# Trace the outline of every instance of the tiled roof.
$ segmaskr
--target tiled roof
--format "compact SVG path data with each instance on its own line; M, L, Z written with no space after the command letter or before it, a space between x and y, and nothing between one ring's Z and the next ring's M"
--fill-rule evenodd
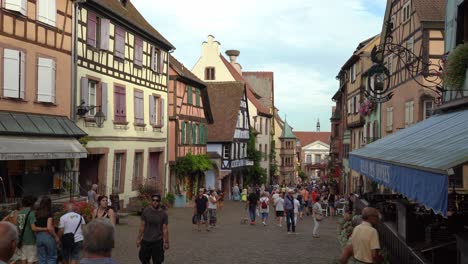
M176 48L156 30L146 20L139 12L131 2L132 1L128 1L125 8L119 1L113 0L88 0L88 2L94 3L118 16L123 20L124 20L128 23L152 36L154 38L164 44L168 50Z
M214 121L213 124L208 125L208 142L231 142L233 139L237 122L240 105L244 90L244 83L240 82L209 82L207 85L208 94L210 99L211 107Z
M255 97L249 82L245 80L239 72L220 54L220 57L223 62L229 71L236 81L245 83L246 84L247 94L248 100L252 102L253 105L257 108L257 112L262 114L264 115L271 116L269 109L266 107Z
M314 142L319 141L320 141L324 143L329 144L330 136L331 136L331 132L316 132L296 131L298 132L294 132L294 133L299 140L301 144L302 147L306 146Z
M244 71L242 74L243 78L247 80L251 85L253 92L260 97L260 102L268 108L272 108L274 103L274 76L273 72L248 72Z
M200 86L206 87L206 83L205 83L201 80L186 67L174 57L171 54L170 56L170 65L179 75L188 79L199 84L200 84Z
M446 13L445 9L446 7L446 0L430 0L432 1L424 0L413 0L413 5L418 17L419 17L420 21L445 21L445 17Z
M295 139L296 137L292 130L292 127L288 124L286 120L284 122L284 126L280 138L289 139Z

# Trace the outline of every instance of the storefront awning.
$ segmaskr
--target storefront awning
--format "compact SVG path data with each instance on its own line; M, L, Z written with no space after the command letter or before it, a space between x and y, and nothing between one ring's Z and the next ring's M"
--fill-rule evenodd
M422 204L438 213L447 215L448 183L448 176L454 167L468 162L468 110L434 116L400 131L350 153L349 162L350 168L373 180Z
M50 137L35 137L13 136L0 136L0 160L31 160L54 159L63 159L86 158L87 152L85 148L74 138Z

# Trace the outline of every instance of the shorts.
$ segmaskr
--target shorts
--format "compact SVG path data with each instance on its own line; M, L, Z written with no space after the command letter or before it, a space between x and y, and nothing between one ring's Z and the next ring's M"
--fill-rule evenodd
M206 212L202 212L202 213L197 212L197 220L200 221L203 219L203 221L208 221L207 213Z
M149 264L151 259L152 259L153 263L163 263L164 261L164 249L163 244L164 246L163 240L153 241L148 241L142 240L141 243L139 254L140 263Z
M74 243L71 249L62 249L63 259L64 260L80 260L80 256L82 248L82 241L80 241Z
M328 207L333 208L335 208L335 203L333 202L329 202L328 205Z
M283 217L284 215L284 211L276 211L276 216L279 217Z
M24 245L20 248L22 249L17 249L18 255L21 260L25 260L30 263L38 262L37 247L36 245Z

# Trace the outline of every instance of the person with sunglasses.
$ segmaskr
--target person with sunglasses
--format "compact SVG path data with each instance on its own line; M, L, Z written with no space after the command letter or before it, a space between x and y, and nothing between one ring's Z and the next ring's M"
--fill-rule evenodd
M139 254L139 258L142 264L149 264L151 258L153 264L159 264L164 262L164 251L169 249L168 220L168 215L161 205L161 195L155 193L152 197L151 205L145 208L141 216L141 219L139 231L136 244L140 249Z

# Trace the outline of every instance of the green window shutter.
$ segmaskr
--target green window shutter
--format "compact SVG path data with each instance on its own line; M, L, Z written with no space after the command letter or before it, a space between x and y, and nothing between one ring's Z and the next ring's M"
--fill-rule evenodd
M196 106L200 106L200 90L198 89L196 89Z
M197 140L196 135L197 137L197 132L196 130L197 126L196 124L192 124L192 139L193 139L192 143L193 145L197 144Z
M183 122L181 124L181 144L185 144L186 128L186 124L187 123Z
M204 130L204 126L202 125L200 125L199 128L200 133L199 134L199 144L204 144L203 141Z
M204 125L202 125L202 131L203 131L201 139L202 144L206 144L206 126Z
M192 97L193 93L192 92L192 88L191 86L187 86L187 103L190 105L194 104L193 103Z

